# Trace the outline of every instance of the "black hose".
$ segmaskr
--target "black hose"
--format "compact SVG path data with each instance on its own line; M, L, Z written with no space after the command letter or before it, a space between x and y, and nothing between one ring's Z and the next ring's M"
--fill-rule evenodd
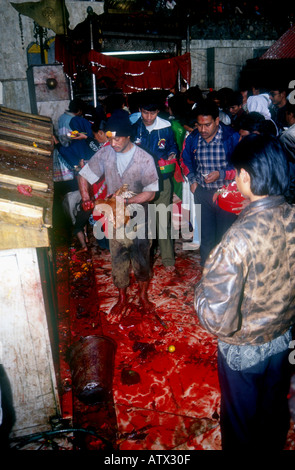
M47 431L39 433L32 434L15 438L10 440L11 443L18 442L13 449L18 450L27 445L33 442L38 441L43 438L48 438L57 436L61 434L70 433L75 433L79 432L93 435L95 437L100 439L109 449L113 449L112 444L106 439L93 431L81 428L69 428L53 431Z

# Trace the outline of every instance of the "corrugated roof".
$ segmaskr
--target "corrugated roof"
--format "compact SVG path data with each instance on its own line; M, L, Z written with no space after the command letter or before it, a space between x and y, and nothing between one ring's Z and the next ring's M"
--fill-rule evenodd
M295 24L290 29L285 32L270 48L261 56L261 59L295 59Z

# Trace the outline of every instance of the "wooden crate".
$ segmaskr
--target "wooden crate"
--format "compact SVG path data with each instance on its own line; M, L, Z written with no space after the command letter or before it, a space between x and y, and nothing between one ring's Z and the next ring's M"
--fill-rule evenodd
M11 388L12 404L15 415L15 422L11 432L12 436L25 435L50 429L50 417L59 414L60 409L53 349L54 316L58 313L48 309L48 298L55 290L53 285L48 285L39 255L40 249L47 260L52 260L51 238L53 201L54 193L52 160L53 144L53 129L51 119L0 107L0 339L1 363L7 377L7 382ZM32 190L27 195L23 193L23 189L28 187Z

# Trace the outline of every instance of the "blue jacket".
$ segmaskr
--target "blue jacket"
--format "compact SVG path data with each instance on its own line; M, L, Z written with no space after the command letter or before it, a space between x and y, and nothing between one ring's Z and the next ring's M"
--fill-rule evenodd
M70 128L77 131L86 133L88 137L84 140L72 140L68 147L58 146L59 153L61 154L68 164L72 166L78 165L81 159L88 160L100 149L100 145L94 138L91 128L91 123L84 118L76 116L71 119L70 124Z
M161 159L168 160L169 155L173 153L178 157L178 149L170 122L158 117L157 116L154 129L150 132L148 132L141 118L132 125L132 139L134 143L152 155L155 161L157 169L159 168L158 161ZM169 173L168 175L162 175L164 178L169 177Z
M195 177L197 170L197 162L194 150L197 148L199 139L199 133L197 129L188 136L185 143L185 147L182 154L182 158L184 163L189 171L187 177L190 183L196 182ZM225 179L225 171L234 169L230 162L230 159L234 149L238 143L241 136L229 126L225 126L221 121L219 125L222 129L223 133L223 144L228 163L228 165L225 169L219 170L220 174L220 179Z

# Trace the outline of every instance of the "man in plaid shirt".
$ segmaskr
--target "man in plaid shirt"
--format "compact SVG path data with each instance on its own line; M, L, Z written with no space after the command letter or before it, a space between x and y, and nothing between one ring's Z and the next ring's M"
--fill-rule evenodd
M237 217L237 215L223 210L217 204L213 202L213 197L216 190L225 184L225 172L232 168L230 164L230 158L235 147L239 141L240 135L229 126L224 125L219 119L219 111L217 105L212 101L208 99L204 99L195 109L195 125L196 129L187 137L184 149L182 155L183 162L188 167L188 173L187 177L190 184L190 190L194 195L195 204L201 204L201 244L200 248L201 260L203 266L210 252L220 241L223 235Z

